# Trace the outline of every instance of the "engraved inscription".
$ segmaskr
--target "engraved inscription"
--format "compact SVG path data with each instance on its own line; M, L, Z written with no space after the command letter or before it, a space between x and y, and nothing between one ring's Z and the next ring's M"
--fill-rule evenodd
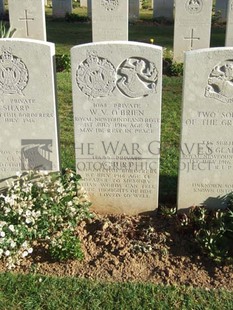
M158 72L154 63L150 62L143 58L136 57L132 57L123 61L119 67L117 71L118 78L117 85L120 91L126 96L130 98L139 98L147 96L151 93L156 93L156 88L158 81Z
M115 10L118 6L119 4L119 0L101 0L101 4L107 11L111 11Z
M192 50L194 46L194 41L197 40L197 41L200 40L200 37L195 37L194 34L194 30L192 27L191 32L191 33L189 37L184 37L184 40L189 40L190 42L190 49Z
M233 103L233 60L227 60L223 62L222 62L214 67L209 76L208 83L208 85L205 90L205 96L208 97L213 98L225 103Z
M201 0L187 0L185 6L186 10L191 14L195 14L199 13L202 9L203 5L203 1Z
M76 73L76 81L78 86L82 92L91 98L96 98L105 97L109 95L114 89L116 85L116 71L114 67L111 62L104 58L99 57L92 53L88 57L88 58L81 63L78 67Z
M23 93L22 94L23 89L27 86L29 78L28 70L26 66L23 61L19 58L13 55L10 50L3 49L3 53L0 57L0 94L17 94L22 95Z
M48 139L35 139L31 140L21 140L21 169L24 170L38 169L41 170L52 170L52 162L50 158L52 151L52 140Z

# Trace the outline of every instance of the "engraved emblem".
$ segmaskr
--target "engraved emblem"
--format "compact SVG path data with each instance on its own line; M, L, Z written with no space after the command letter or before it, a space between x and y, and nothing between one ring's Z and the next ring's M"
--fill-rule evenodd
M101 4L107 11L111 11L115 10L118 6L119 4L119 0L101 0Z
M3 94L18 94L22 95L23 93L22 94L23 89L27 86L29 77L28 70L26 66L23 61L19 58L13 55L10 50L8 50L4 49L2 54L0 57L0 93Z
M88 58L81 63L78 67L76 71L76 81L78 86L82 92L91 98L96 98L105 97L109 95L114 89L116 85L116 71L114 67L111 62L104 58L99 57L92 53L88 57Z
M119 67L117 71L118 78L117 85L120 91L126 96L132 98L141 98L147 96L151 93L156 93L156 88L158 81L158 72L154 63L150 62L143 58L136 57L132 57L123 61Z
M185 5L186 9L189 13L194 14L198 13L202 10L203 4L203 0L187 0Z
M208 79L208 85L205 90L205 96L207 97L214 98L222 102L227 103L233 103L233 59L231 60L227 60L215 66L211 72Z

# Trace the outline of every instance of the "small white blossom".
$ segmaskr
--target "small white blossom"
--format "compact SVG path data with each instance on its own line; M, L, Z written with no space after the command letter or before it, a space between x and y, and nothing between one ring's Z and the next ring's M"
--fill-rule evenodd
M8 250L5 251L5 256L10 256L10 251Z
M4 231L0 231L0 237L4 238L5 236L5 232Z
M14 232L15 230L14 225L10 224L12 225L8 225L10 226L8 227L10 231Z
M22 257L24 257L28 256L28 252L26 250L22 253Z

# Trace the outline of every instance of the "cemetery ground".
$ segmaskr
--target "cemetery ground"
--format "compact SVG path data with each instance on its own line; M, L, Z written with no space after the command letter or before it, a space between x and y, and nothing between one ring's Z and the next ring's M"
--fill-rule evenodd
M80 239L84 256L82 261L70 260L63 262L58 262L51 259L45 248L38 247L34 252L31 258L26 259L24 264L12 273L8 273L4 265L0 263L0 309L7 309L193 309L233 309L232 291L233 285L233 265L226 262L221 263L213 261L202 252L195 243L189 230L182 230L177 223L177 216L165 216L166 210L163 206L175 207L176 201L180 125L182 84L182 76L163 75L162 123L160 183L160 205L163 212L137 216L115 215L104 216L97 214L91 219L82 222L77 228L77 233ZM57 73L58 100L59 112L62 168L75 169L71 82L71 72L63 71ZM91 27L90 23L54 21L49 18L47 22L47 29L48 41L56 42L56 53L64 56L69 55L69 51L72 46L83 43L91 42ZM169 52L172 47L173 26L146 20L129 26L129 40L149 43L151 38L154 38L154 43L166 47ZM213 29L211 46L223 46L225 27L219 26ZM179 67L174 69L179 73ZM68 61L66 57L62 58Z

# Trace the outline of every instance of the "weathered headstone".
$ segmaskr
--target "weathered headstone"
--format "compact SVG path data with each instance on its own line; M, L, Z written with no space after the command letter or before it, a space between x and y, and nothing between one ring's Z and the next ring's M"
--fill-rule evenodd
M0 0L0 17L2 17L5 13L5 11L4 0Z
M183 94L183 110L181 140L178 203L178 208L186 208L197 205L205 205L211 208L222 207L226 206L226 195L232 192L233 184L233 134L232 130L233 122L233 113L232 109L233 99L233 48L214 48L186 52Z
M139 19L139 14L140 4L140 0L129 0L129 20L131 21L135 21Z
M53 17L62 18L63 18L67 15L65 14L71 14L72 12L72 0L52 0L52 11Z
M118 40L128 40L128 0L121 1L117 0L108 1L104 0L99 1L92 1L92 34L93 42L101 41Z
M160 18L162 17L167 19L168 20L173 20L174 1L175 0L152 0L153 2L153 17L156 18Z
M156 209L158 204L159 153L160 143L161 99L162 65L162 48L147 44L131 42L111 42L74 46L71 50L73 99L75 132L76 168L83 179L82 183L87 191L95 209L105 213L119 213L136 214Z
M210 44L211 23L212 9L212 0L205 1L201 0L176 0L175 11L174 41L173 51L174 53L174 61L179 62L183 62L184 57L183 53L186 51L203 48L208 48Z
M60 171L58 144L57 119L55 95L55 84L54 80L55 74L53 65L55 54L55 48L53 43L45 43L34 40L24 39L0 39L0 74L1 78L0 89L0 126L1 130L0 145L0 187L5 185L3 180L16 175L20 171L35 170Z
M43 1L39 0L8 0L9 12L10 24L11 28L16 30L14 34L14 38L28 38L33 39L42 40L46 41L46 35L45 14L45 10Z
M228 5L228 11L227 18L226 31L225 46L233 46L233 0L229 0Z
M226 21L227 15L227 11L228 1L231 1L229 0L216 0L215 9L215 14L217 14L217 17L218 15L221 21Z

